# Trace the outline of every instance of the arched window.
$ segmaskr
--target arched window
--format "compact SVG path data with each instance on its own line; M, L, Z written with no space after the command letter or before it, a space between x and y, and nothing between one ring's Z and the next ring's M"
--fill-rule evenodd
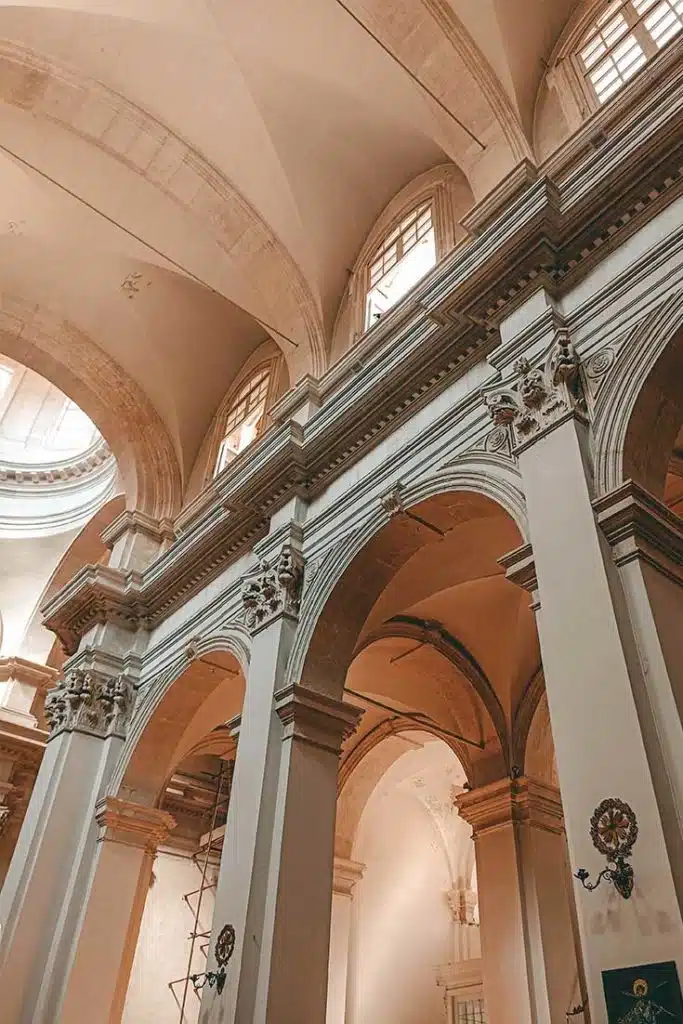
M431 202L425 202L417 207L396 226L384 240L371 259L368 269L368 279L365 328L369 327L400 300L436 263L436 246Z
M272 361L256 368L252 374L243 382L235 394L228 408L222 439L219 446L214 475L219 473L239 454L258 437L263 429L272 375Z
M683 29L683 0L612 0L604 8L582 40L576 54L580 72L595 104L603 104L619 91L625 83Z

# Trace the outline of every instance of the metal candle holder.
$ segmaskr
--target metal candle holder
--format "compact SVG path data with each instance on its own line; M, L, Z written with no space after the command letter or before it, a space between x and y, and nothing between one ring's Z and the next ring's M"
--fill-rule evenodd
M221 931L215 944L214 955L218 967L217 971L204 972L190 976L195 992L200 991L207 983L211 989L215 986L218 995L222 993L226 979L226 966L234 951L235 941L235 931L232 925L226 924Z
M633 847L638 837L638 823L634 812L628 804L618 798L609 798L602 801L595 810L590 820L590 834L595 848L607 858L607 866L598 875L595 882L589 882L590 873L584 868L580 868L574 875L588 891L593 891L598 887L603 879L612 883L622 898L629 899L632 894L634 886L634 870L627 860L631 855Z

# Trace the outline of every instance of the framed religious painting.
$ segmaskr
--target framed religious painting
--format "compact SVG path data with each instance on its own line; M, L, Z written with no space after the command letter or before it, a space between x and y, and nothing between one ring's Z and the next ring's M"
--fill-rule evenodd
M675 961L664 962L617 969L602 972L603 985L607 1007L609 1024L683 1024L683 998Z

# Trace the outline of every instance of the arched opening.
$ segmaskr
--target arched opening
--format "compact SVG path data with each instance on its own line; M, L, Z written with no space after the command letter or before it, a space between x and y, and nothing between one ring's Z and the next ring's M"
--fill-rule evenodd
M559 794L545 743L539 741L532 757L525 756L543 690L538 636L528 596L506 580L498 560L522 541L518 523L496 499L472 488L433 495L413 503L397 494L385 502L394 514L352 557L317 618L299 674L303 685L344 699L365 710L360 725L344 748L337 815L335 900L338 905L352 875L351 898L359 907L333 917L327 1024L366 1024L375 1020L443 1022L445 1001L450 1021L486 1020L485 1002L490 998L492 1016L497 1020L523 977L527 995L535 983L526 944L521 877L545 869L560 882L538 915L557 918L566 963L553 982L568 1007L578 979L571 924L570 895ZM554 808L551 831L533 817L538 793ZM409 963L405 948L405 934L421 936L422 954ZM512 836L521 822L544 837L521 845ZM474 936L476 889L481 897L483 955ZM348 928L350 953L345 976L339 929ZM475 845L479 880L473 880ZM396 944L392 963L383 955ZM366 876L366 857L375 865ZM514 972L505 972L517 956Z
M657 358L641 386L631 412L625 434L623 457L623 479L633 479L662 500L679 515L683 514L683 331L679 330Z
M195 660L168 686L161 685L157 698L151 692L144 726L127 748L121 762L117 797L138 806L153 807L170 815L175 824L158 847L144 902L133 914L128 928L135 944L122 1019L126 1024L151 1024L159 1020L197 1022L200 1002L189 976L206 970L206 955L212 923L214 901L245 685L243 667L233 650L206 642L194 654Z
M465 772L451 746L433 733L399 726L368 749L344 781L338 800L327 1024L342 1024L346 1021L392 1021L443 1020L444 1003L451 1020L484 1020L474 846L467 823L460 816L453 800L465 784Z

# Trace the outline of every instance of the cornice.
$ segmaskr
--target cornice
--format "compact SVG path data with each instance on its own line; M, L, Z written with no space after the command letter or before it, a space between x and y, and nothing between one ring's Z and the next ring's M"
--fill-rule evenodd
M16 486L25 485L39 486L44 485L54 486L55 483L63 482L68 483L79 482L112 459L111 451L104 441L100 440L84 453L69 460L56 461L52 463L27 464L11 462L0 459L0 483L9 482Z
M556 834L564 832L564 821L562 807L558 790L535 779L522 777L517 779L506 779L459 794L456 799L456 805L460 814L472 827L475 838L512 825L526 824Z
M569 144L565 156L571 167L560 185L543 172L533 181L533 170L526 162L489 197L471 219L473 228L482 223L481 234L459 247L316 382L308 381L279 409L282 416L308 399L323 405L302 425L290 419L274 426L186 508L174 524L178 539L142 574L99 575L93 567L86 568L46 609L48 628L60 630L72 650L89 624L110 613L129 628L154 628L266 534L271 516L295 495L309 501L321 494L331 483L498 344L497 326L534 292L543 286L552 300L570 288L626 238L683 192L683 134L680 115L683 108L683 68L668 65L657 96L645 96L628 109L628 120L593 157L577 164ZM553 166L564 171L561 153Z
M40 692L44 692L57 681L60 675L60 670L45 665L33 662L17 656L0 658L0 682L12 679L33 686Z
M615 563L620 567L642 559L675 581L683 585L683 528L680 517L654 496L634 481L629 480L615 490L593 502L598 524L611 546Z

